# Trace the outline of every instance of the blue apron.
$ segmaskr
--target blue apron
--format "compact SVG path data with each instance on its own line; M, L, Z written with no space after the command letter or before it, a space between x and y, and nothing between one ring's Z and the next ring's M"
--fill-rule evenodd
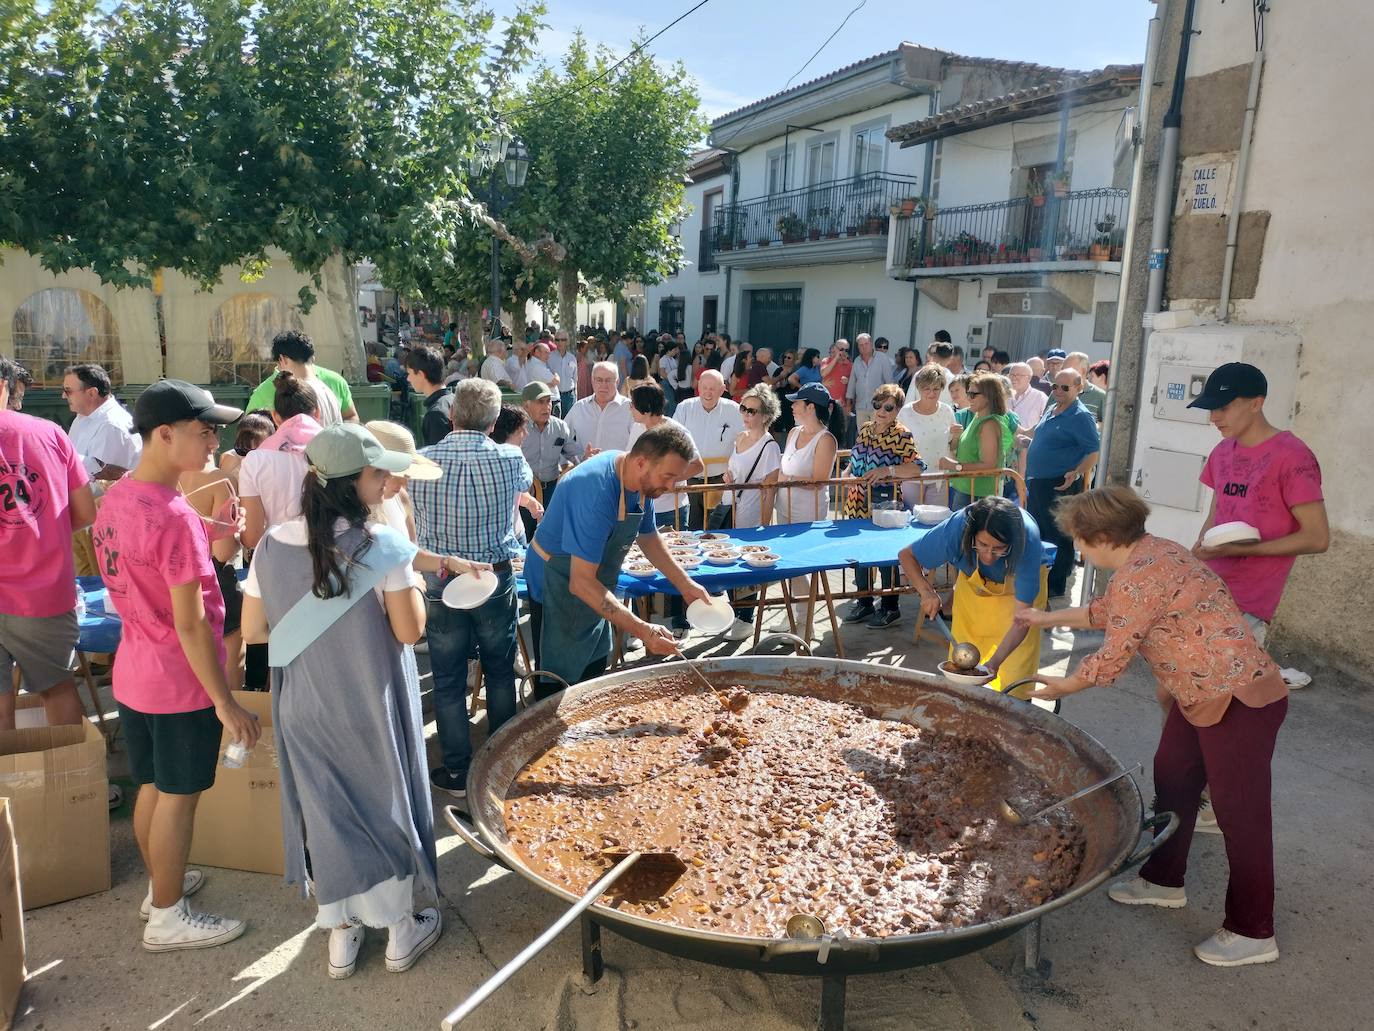
M571 555L558 553L551 554L540 545L537 531L532 546L544 561L544 611L539 663L541 669L560 677L570 684L577 684L593 662L611 653L612 625L570 591ZM644 514L643 508L627 513L626 495L622 484L617 521L606 544L595 577L609 591L614 592L625 557L639 535ZM623 466L617 465L617 477Z

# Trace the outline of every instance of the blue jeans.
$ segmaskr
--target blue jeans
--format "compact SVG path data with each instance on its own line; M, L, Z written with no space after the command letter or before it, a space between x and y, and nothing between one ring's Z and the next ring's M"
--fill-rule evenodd
M575 393L572 391L563 391L559 393L560 411L559 416L566 420L575 401Z
M454 777L465 778L472 758L467 696L467 662L474 650L479 658L485 682L489 736L515 715L515 661L517 650L518 605L514 574L509 569L498 574L498 585L492 596L475 610L453 610L438 599L441 592L436 576L426 575L429 598L427 636L434 687L434 706L443 765Z
M968 507L972 503L972 499L971 495L950 487L949 491L950 495L949 507L955 511Z
M665 414L671 418L676 408L676 392L672 383L668 381L664 381L663 387L665 402Z

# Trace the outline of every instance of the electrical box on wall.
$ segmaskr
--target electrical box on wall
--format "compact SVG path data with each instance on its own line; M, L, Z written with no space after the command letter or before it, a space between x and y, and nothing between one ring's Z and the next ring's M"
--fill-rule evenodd
M1206 379L1212 368L1180 365L1160 365L1152 399L1156 418L1190 423L1205 424L1209 421L1209 413L1202 409L1192 409L1187 406L1202 394Z
M1163 505L1192 512L1201 512L1202 488L1200 477L1206 456L1154 447L1145 449L1135 475L1135 484L1141 496L1152 504Z

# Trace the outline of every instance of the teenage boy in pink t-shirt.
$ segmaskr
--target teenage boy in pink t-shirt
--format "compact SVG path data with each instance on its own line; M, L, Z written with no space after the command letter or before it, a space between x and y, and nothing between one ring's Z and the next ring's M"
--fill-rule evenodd
M1329 545L1329 529L1323 496L1319 463L1310 449L1291 432L1278 430L1267 421L1262 410L1268 387L1263 372L1246 362L1221 365L1208 378L1202 394L1188 406L1210 410L1210 420L1224 438L1209 455L1200 480L1214 491L1211 508L1194 546L1195 554L1223 579L1262 646L1296 556L1323 553ZM1204 547L1201 539L1214 526L1235 521L1245 522L1259 530L1260 541Z
M4 543L4 560L0 564L0 729L15 728L15 695L11 670L18 665L27 691L41 696L48 725L79 724L84 714L72 672L71 658L80 634L76 614L76 584L70 534L91 524L96 514L95 501L80 457L58 424L9 410L9 402L21 370L14 362L0 356L0 538Z
M199 794L214 784L222 727L247 748L254 747L260 732L254 717L234 701L224 676L223 603L210 552L211 539L239 529L229 502L210 525L187 503L177 486L180 474L203 469L218 445L218 427L238 420L242 411L217 404L208 391L183 381L163 380L146 388L134 406L134 424L144 443L137 468L107 491L93 528L93 541L102 577L124 625L113 671L113 687L127 744L131 777L140 787L134 815L135 834L151 883L140 912L148 922L143 935L144 949L157 952L220 945L243 934L244 922L189 910L185 898L203 885L203 873L185 869Z

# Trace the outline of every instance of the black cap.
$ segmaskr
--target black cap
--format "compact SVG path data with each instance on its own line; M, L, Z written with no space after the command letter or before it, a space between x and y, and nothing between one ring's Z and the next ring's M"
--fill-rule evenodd
M134 406L135 431L141 434L161 426L193 419L216 425L226 425L238 421L243 414L242 410L217 403L209 391L188 382L172 379L164 379L148 386L139 396Z
M1246 363L1234 362L1221 365L1208 376L1202 393L1190 403L1187 407L1213 410L1223 407L1238 398L1266 397L1268 390L1267 379L1259 368Z

